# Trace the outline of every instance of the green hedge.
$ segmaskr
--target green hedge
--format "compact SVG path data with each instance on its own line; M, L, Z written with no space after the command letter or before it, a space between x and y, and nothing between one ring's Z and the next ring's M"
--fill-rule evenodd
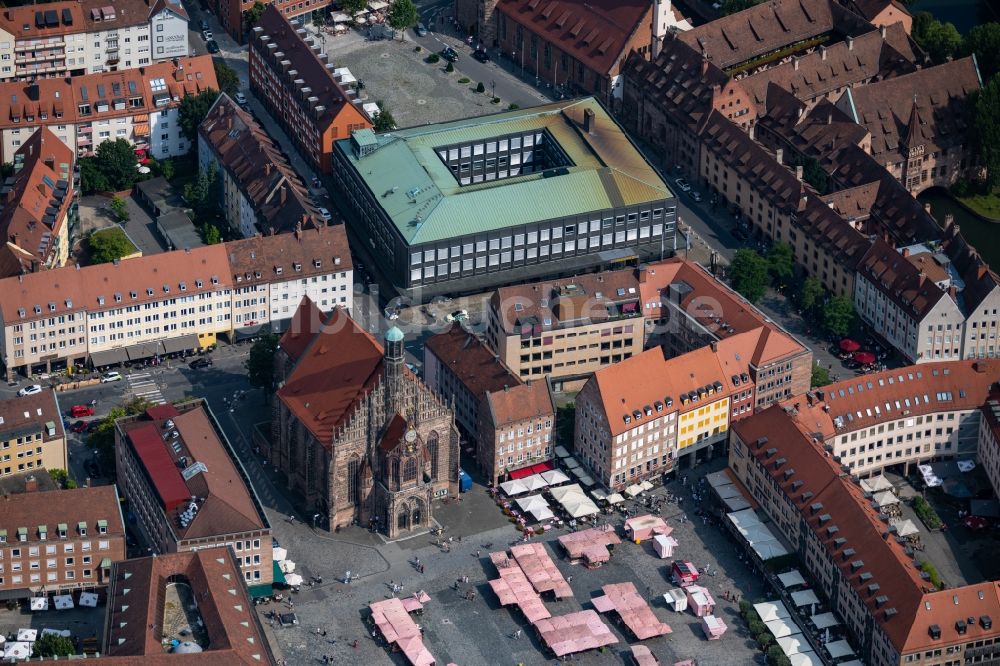
M935 530L940 528L943 524L939 516L924 498L919 496L914 498L912 505L915 512L928 529Z

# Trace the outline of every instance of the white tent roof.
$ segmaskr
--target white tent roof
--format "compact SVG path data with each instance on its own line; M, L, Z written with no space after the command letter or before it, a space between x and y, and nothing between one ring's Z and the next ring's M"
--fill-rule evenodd
M607 492L600 488L590 489L591 496L598 500L606 500L607 496Z
M827 643L825 647L832 659L837 659L841 657L854 656L856 655L846 640L841 639L833 642Z
M632 484L625 489L624 493L630 497L634 498L635 497L642 492L641 486L637 484Z
M562 446L556 446L554 450L556 455L561 458L566 458L570 457L570 453Z
M860 482L861 487L866 491L874 493L882 491L890 490L894 487L883 474L869 479L862 479Z
M578 483L567 486L562 486L552 489L551 493L554 499L561 504L568 514L574 518L578 518L594 514L599 513L599 509L585 493Z
M776 638L776 642L782 650L788 656L803 652L810 652L811 648L806 640L800 633L796 635L779 638Z
M648 491L654 489L654 485L650 482L648 480L644 480L640 485L640 486L644 491Z
M744 527L755 524L760 524L761 522L755 511L752 508L727 514L729 519L737 528Z
M820 602L815 593L812 589L808 589L795 592L791 595L793 603L798 607L806 606L812 604L816 604Z
M781 600L777 600L772 602L764 602L758 603L753 606L763 622L767 622L775 619L784 618L790 618L790 612Z
M553 498L558 502L562 502L564 498L575 496L575 495L586 496L582 488L579 484L572 484L551 488L549 491Z
M547 505L545 506L538 506L534 507L528 511L534 518L535 520L539 522L553 518L555 516Z
M784 587L787 588L792 586L805 584L805 580L798 569L792 571L780 574L778 577Z
M560 470L551 470L540 473L540 477L550 485L555 485L569 481L569 477Z
M501 489L506 495L511 496L521 494L530 491L521 480L513 480L500 484Z
M838 621L832 612L827 612L811 616L811 620L818 629L823 629L839 625Z
M534 491L546 488L548 484L539 474L535 474L522 479L521 480L528 491Z
M874 495L873 500L875 503L876 507L881 507L893 505L899 503L899 499L890 491L881 491Z
M894 524L897 530L898 536L907 536L915 534L919 532L919 530L913 522L909 518Z
M749 502L741 496L724 499L723 501L728 511L736 512L751 508L751 506Z
M606 501L610 504L617 504L625 501L625 498L619 493L614 493L607 496Z
M729 484L732 484L732 479L722 470L707 474L705 478L712 487L717 487Z
M274 561L279 561L287 559L287 550L281 547L275 547L272 551L272 557Z
M787 555L788 551L778 540L770 540L768 541L755 542L750 545L760 558L764 561Z
M43 596L44 597L32 597L30 600L30 610L35 611L41 611L48 610L49 606L48 598Z
M743 527L737 528L746 541L752 544L773 541L777 538L767 526L758 523Z
M715 487L716 492L721 499L728 499L742 496L739 490L734 484L728 484L726 485Z
M823 662L819 658L812 650L809 651L796 653L789 656L789 660L792 666L821 666Z
M564 464L568 467L566 468L572 469L580 466L579 462L572 456L565 459Z
M790 636L802 633L800 627L790 618L778 618L764 623L775 638Z
M519 506L522 511L529 512L537 508L548 508L548 504L541 495L532 495L530 496L522 497L515 500L515 503Z

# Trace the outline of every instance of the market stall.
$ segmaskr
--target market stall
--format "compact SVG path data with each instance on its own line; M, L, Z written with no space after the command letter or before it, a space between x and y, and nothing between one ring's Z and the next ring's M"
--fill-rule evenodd
M650 514L630 518L625 521L625 531L628 538L636 542L640 542L656 534L668 536L672 533L673 529L659 516L655 516Z
M678 546L678 542L674 537L658 534L653 537L653 548L658 557L662 559L668 558L673 556L674 548Z
M800 571L798 569L783 573L778 575L778 578L784 588L788 588L797 586L804 585L805 581Z
M558 657L618 643L618 640L593 609L586 610L557 617L546 618L534 623L542 643Z
M714 613L716 603L713 597L707 588L694 584L684 588L688 598L688 606L693 612L696 617L701 617Z
M701 618L702 627L708 640L719 640L727 630L727 626L723 620L713 615L706 615Z
M681 588L674 588L667 591L663 596L664 600L668 607L672 608L675 612L681 612L688 609L686 592Z
M637 640L642 640L672 633L671 628L666 624L659 621L646 602L639 594L633 582L603 585L604 596L596 597L590 600L600 613L617 612L619 617Z

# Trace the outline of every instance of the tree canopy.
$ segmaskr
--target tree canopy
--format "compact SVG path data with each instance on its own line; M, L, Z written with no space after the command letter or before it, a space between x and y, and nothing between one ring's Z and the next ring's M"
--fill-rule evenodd
M68 472L64 469L54 468L48 470L50 476L55 483L62 489L73 489L77 487L76 482L70 478Z
M278 345L279 339L276 334L266 334L252 345L247 362L248 380L252 386L263 388L269 392L274 388L274 358Z
M974 26L965 37L963 51L965 55L975 55L978 68L985 81L990 81L1000 69L1000 23L992 22Z
M732 287L750 301L755 303L761 299L770 285L769 267L768 261L758 253L749 249L743 248L736 251L728 272L731 280Z
M201 92L196 95L187 95L181 100L178 110L179 122L184 136L190 141L194 142L197 137L197 129L206 116L209 110L220 94L217 90L209 89Z
M379 109L378 113L373 117L373 129L377 132L383 132L390 131L396 128L396 122L391 112L387 109L382 101L378 101L377 105Z
M216 75L221 91L229 95L233 95L240 90L240 81L239 76L236 71L222 60L217 58L213 62Z
M403 31L416 25L419 19L417 9L412 0L395 0L392 4L389 10L387 21L393 29L400 31L402 40L403 35Z
M244 22L247 30L253 28L259 20L266 9L266 5L258 0L254 2L253 6L243 13Z
M97 192L122 191L130 189L139 176L136 167L137 162L133 146L125 139L120 138L115 140L106 140L98 144L95 156L80 158L81 178L81 188L85 194Z
M794 276L794 256L792 247L786 243L782 242L776 242L769 249L767 255L768 269L774 283L780 287L788 285Z
M222 183L218 176L218 170L217 163L213 161L204 169L200 170L198 176L195 181L186 184L183 191L183 197L192 210L196 224L208 224L215 219L220 210L221 204L221 191Z
M943 23L937 20L928 12L918 12L913 19L911 36L914 40L930 57L934 63L940 64L959 53L963 46L962 36L953 23Z
M103 468L113 471L115 467L115 421L123 417L143 413L152 403L141 397L135 397L111 409L108 415L102 419L94 432L88 437L88 446L97 451Z
M804 312L809 313L819 306L822 302L826 292L821 282L816 277L810 276L801 282L798 292L796 294L799 306Z
M73 642L70 638L54 634L42 634L33 645L32 657L53 657L70 656L76 654L76 651Z
M829 370L818 364L814 364L811 373L811 388L818 388L830 384L831 382Z
M119 227L110 228L93 232L87 239L90 261L93 264L109 263L134 253L138 250Z
M723 0L721 10L722 14L727 15L742 11L761 3L763 0Z
M1000 77L995 77L978 92L973 111L972 133L987 170L988 185L992 188L1000 186Z
M841 296L836 296L827 301L823 309L823 324L827 331L840 337L845 337L850 333L854 325L855 314L853 304L848 298Z

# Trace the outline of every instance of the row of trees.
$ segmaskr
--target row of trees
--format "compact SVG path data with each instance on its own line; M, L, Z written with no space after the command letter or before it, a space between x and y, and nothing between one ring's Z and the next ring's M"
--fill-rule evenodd
M396 0L391 4L387 17L387 23L394 29L400 32L402 37L402 32L418 24L419 16L416 6L412 0ZM244 11L243 16L245 29L250 30L259 20L266 8L265 4L257 0L250 9ZM352 17L368 8L368 0L340 0L338 9Z
M928 55L934 63L939 64L953 58L975 55L980 73L985 80L991 80L1000 68L1000 23L993 22L980 24L974 27L963 37L954 24L937 20L929 12L919 12L914 15L911 35L914 40Z

